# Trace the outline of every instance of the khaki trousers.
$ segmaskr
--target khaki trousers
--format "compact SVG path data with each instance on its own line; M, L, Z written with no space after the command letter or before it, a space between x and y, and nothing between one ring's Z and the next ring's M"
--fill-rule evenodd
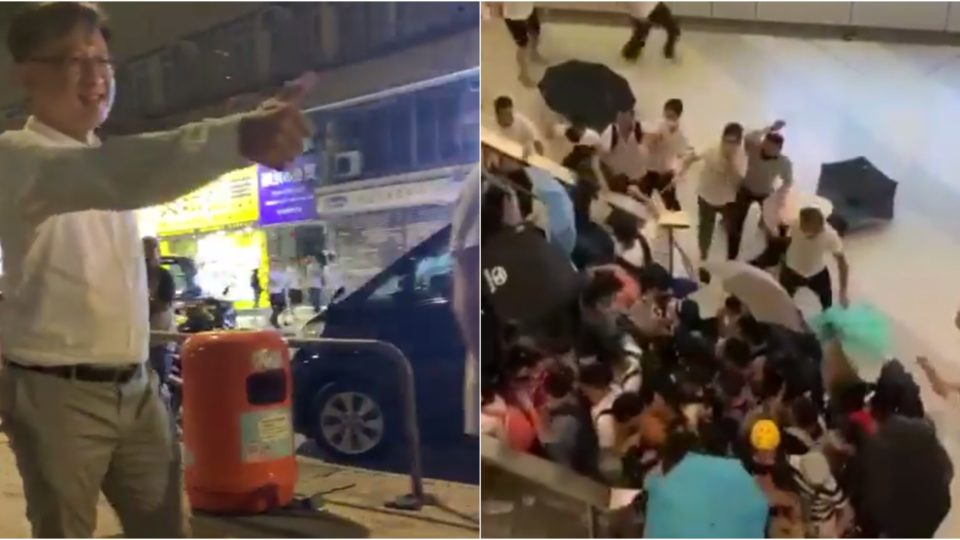
M24 486L28 517L34 537L92 537L96 528L97 504L101 490L115 510L127 537L185 537L188 533L185 519L179 444L175 442L170 416L159 395L157 375L147 365L128 383L97 383L66 379L4 365L0 370L0 420L10 442Z

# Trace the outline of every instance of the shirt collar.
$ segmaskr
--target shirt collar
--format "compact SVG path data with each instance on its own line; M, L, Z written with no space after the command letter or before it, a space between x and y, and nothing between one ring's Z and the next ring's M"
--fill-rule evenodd
M44 123L34 116L29 116L23 130L31 132L58 146L71 147L98 146L100 141L92 132L88 137L86 145L69 136Z

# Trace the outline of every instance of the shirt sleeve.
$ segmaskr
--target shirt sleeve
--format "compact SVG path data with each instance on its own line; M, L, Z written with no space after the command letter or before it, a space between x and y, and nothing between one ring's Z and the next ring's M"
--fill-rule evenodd
M596 419L595 423L599 447L602 449L612 449L616 444L616 433L614 420L612 414L602 414Z
M524 145L531 145L535 142L542 140L539 131L532 121L523 116L517 115L516 121L522 126L522 130L524 134Z
M784 186L792 185L794 181L793 174L793 170L792 161L788 158L786 156L782 156L781 162L782 164L780 174L781 178L784 182Z
M215 179L227 171L246 166L249 162L239 154L239 125L243 114L230 117L189 124L172 131L113 138L98 147L82 148L65 148L49 147L12 136L0 137L0 184L8 210L24 212L25 217L35 220L62 213L95 209L104 210L131 210L167 202L190 192Z

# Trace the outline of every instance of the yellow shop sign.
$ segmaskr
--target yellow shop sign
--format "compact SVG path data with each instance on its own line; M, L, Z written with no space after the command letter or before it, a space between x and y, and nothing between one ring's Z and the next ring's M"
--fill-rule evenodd
M227 173L211 183L173 202L157 207L157 234L165 236L217 229L227 226L255 222L259 216L256 166L253 166Z

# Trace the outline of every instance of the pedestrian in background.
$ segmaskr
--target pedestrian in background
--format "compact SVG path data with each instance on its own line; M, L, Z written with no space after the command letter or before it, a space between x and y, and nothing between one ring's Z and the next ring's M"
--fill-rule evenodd
M278 257L272 257L270 265L268 283L269 300L272 312L270 318L270 324L275 328L280 329L279 317L287 307L287 295L289 280L289 273L287 269L281 265Z
M251 275L251 280L250 284L253 292L253 308L259 308L262 294L262 285L260 281L259 268L253 268Z
M175 284L172 276L168 270L161 265L158 240L153 237L144 237L142 241L147 273L147 284L149 296L149 307L150 327L151 331L172 332L177 331L174 315ZM158 375L161 388L166 390L172 362L173 343L166 340L158 340L151 337L149 359L151 365Z
M655 27L660 27L666 32L667 37L663 52L666 59L673 59L675 55L676 44L680 36L680 27L670 8L663 2L626 2L628 11L631 18L633 29L630 40L623 46L622 55L626 60L634 61L638 59L645 45L651 29Z
M323 264L321 261L322 255L307 257L307 261L306 271L309 289L308 288L310 302L313 308L315 313L319 313L323 302L323 289L324 285L323 278Z

